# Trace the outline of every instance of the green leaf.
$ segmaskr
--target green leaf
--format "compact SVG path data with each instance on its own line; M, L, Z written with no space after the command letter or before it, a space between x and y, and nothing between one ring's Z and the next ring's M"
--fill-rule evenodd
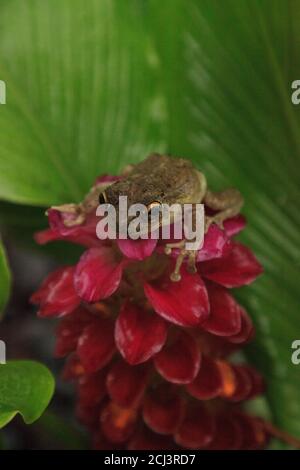
M31 361L10 361L6 364L0 365L0 428L6 425L17 413L21 414L25 422L29 424L33 422L39 418L48 404L52 396L54 389L54 380L51 374L47 368L41 364Z
M13 0L1 3L0 28L0 78L5 81L7 93L6 105L0 107L0 198L15 202L36 205L47 205L80 199L92 184L96 175L102 172L117 172L124 164L141 159L152 150L163 150L166 139L165 112L165 98L158 85L159 59L149 37L144 30L142 21L143 1L122 2L115 0L90 1L74 0L30 0L26 2Z
M230 186L237 186L245 196L246 203L244 211L250 223L242 238L255 252L265 268L265 274L252 285L236 292L242 303L246 305L257 327L257 337L248 352L250 358L267 378L267 395L275 422L300 438L300 404L299 400L300 378L299 368L291 363L291 343L299 337L299 314L300 212L298 208L300 171L300 108L291 103L291 82L299 77L300 64L298 27L300 18L300 5L298 1L274 0L228 0L224 1L212 0L190 1L188 10L181 0L166 0L161 10L159 1L153 0L149 26L155 37L163 66L162 75L167 82L168 96L168 113L172 118L169 140L169 152L189 156L207 175L210 187L215 190ZM165 36L161 36L163 24ZM173 38L176 44L173 50Z
M11 278L6 257L6 256L3 245L0 238L0 319L9 297L10 288L10 284Z

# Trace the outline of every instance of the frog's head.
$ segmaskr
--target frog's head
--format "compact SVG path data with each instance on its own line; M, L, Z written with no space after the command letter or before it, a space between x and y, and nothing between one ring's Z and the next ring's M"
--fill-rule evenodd
M127 209L136 204L144 206L148 222L145 231L149 232L151 219L152 220L151 231L153 231L168 223L168 219L164 219L161 214L163 208L166 204L170 205L177 201L173 200L174 192L174 187L170 190L169 182L164 181L159 177L153 178L153 176L148 174L139 174L138 177L132 176L114 183L105 189L99 196L99 203L104 205L104 203L113 205L116 211L117 221L121 220L126 215L128 224L138 215L129 215L121 212L124 207L120 201L120 196L127 196ZM171 224L175 218L174 210L170 215ZM142 228L141 233L145 233Z

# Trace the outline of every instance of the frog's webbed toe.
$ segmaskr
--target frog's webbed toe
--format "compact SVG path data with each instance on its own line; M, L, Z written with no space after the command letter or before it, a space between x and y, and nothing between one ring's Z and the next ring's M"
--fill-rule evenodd
M197 273L196 262L196 258L197 250L189 250L185 249L186 240L181 241L176 243L172 243L166 244L165 248L165 252L167 255L171 255L173 249L179 249L179 253L176 259L175 267L173 271L170 276L170 278L173 282L177 282L181 280L181 275L180 273L182 265L187 258L187 263L186 267L189 273Z
M219 212L212 216L205 216L205 232L206 234L211 224L214 223L223 229L223 222L227 219L238 215L243 205L243 198L240 192L234 188L229 188L225 190L220 192L215 192L207 191L204 200L204 202L209 208Z
M223 230L224 228L223 224L224 220L228 217L222 217L224 216L220 213L213 216L205 216L205 234L206 234L209 228L213 223L217 225L219 228Z
M72 227L83 224L84 223L86 218L85 213L81 204L75 204L71 203L69 204L65 204L58 206L52 206L51 209L53 209L64 214L69 214L71 217L70 218L66 217L63 220L63 224L67 227Z

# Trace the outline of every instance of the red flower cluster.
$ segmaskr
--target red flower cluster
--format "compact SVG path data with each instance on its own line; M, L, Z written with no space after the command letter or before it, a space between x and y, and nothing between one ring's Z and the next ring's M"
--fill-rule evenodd
M39 243L62 239L83 245L87 248L76 266L66 266L49 275L40 288L32 297L32 302L38 304L40 317L61 317L57 330L56 356L69 356L64 371L65 378L75 380L78 393L77 416L92 431L95 448L160 449L255 449L264 447L269 435L261 419L248 415L241 404L263 392L263 379L252 367L229 361L229 356L250 340L254 333L252 322L246 311L233 297L230 290L250 283L262 272L262 268L250 250L232 238L245 227L245 219L240 215L225 221L223 230L214 224L209 227L203 246L197 254L197 272L192 275L184 264L181 269L181 281L173 282L170 277L178 253L165 254L165 240L128 240L100 241L96 236L96 218L94 209L87 210L83 219L78 214L78 207L70 205L49 209L50 229L39 233L36 238ZM112 181L116 178L105 177L97 180L97 184Z

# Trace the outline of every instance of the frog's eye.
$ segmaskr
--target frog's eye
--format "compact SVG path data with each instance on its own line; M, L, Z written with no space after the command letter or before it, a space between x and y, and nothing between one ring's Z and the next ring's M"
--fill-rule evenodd
M107 198L105 192L101 192L103 193L100 193L99 198L99 204L105 204L107 202Z
M147 207L148 214L148 218L150 218L154 217L159 216L160 212L161 203L157 201L152 201Z
M149 213L154 209L158 209L161 205L162 204L158 201L154 201L150 203L147 207L147 209Z

